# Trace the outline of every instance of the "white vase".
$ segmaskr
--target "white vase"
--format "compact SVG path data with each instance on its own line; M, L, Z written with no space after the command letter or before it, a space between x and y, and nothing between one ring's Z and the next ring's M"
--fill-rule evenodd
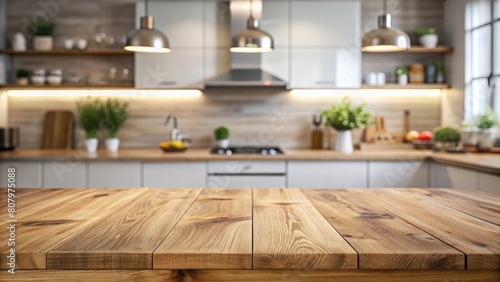
M492 147L494 145L496 137L496 128L490 128L486 129L480 129L478 136L478 145L480 149L488 149Z
M461 138L463 146L477 146L478 142L478 135L479 131L475 128L462 128L461 131Z
M335 146L335 150L344 153L352 153L353 151L352 131L351 130L348 130L344 131L337 131L336 138Z
M119 147L120 141L118 138L108 138L105 140L105 144L108 151L113 152L117 152Z
M98 144L98 139L96 138L90 138L86 139L85 143L87 150L87 152L92 153L96 152Z
M19 32L18 32L16 33L15 33L13 38L12 45L13 50L17 52L22 52L26 51L27 47L27 44L26 39L23 33Z
M229 139L221 139L223 140L218 140L218 146L221 148L228 148L229 146Z
M436 48L438 41L438 36L435 34L427 34L419 37L419 44L427 48Z
M34 50L41 51L49 51L53 49L53 37L51 36L36 36L34 37L33 38L33 46Z

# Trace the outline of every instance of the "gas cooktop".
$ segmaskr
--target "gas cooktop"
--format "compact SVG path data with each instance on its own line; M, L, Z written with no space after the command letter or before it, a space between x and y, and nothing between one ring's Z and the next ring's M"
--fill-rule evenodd
M213 154L222 155L226 155L230 156L234 154L255 154L275 156L276 155L283 154L283 151L277 146L265 146L267 147L261 146L256 147L252 146L244 146L240 147L231 147L225 148L215 147L210 150L210 153Z

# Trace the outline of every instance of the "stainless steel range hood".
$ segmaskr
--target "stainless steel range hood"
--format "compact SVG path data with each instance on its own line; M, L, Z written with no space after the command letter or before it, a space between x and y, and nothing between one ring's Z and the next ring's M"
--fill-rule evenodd
M233 86L244 87L285 87L287 83L278 77L262 70L261 67L261 54L250 53L245 54L239 53L231 53L231 69L227 72L208 80L205 84L208 87L229 87ZM231 35L246 27L246 23L249 15L249 1L231 1L230 6L231 29L230 29ZM262 10L262 3L258 0L254 0L254 14L258 17Z

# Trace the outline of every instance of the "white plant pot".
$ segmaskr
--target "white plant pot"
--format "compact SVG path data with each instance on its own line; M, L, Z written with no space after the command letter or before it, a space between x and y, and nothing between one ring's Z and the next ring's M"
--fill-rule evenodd
M98 139L96 138L89 138L87 139L86 139L85 143L87 151L87 152L91 153L95 153L97 149L98 143Z
M218 140L218 146L221 148L228 148L229 146L229 139L221 139L223 140Z
M491 128L487 129L480 129L478 136L478 145L480 149L488 149L492 147L494 145L496 137L496 128Z
M438 36L435 34L427 34L419 37L419 44L427 48L436 48L436 47L438 43Z
M462 128L461 131L461 138L463 146L477 146L478 142L478 130L475 128Z
M348 130L344 131L337 131L336 138L335 146L335 150L344 153L352 153L353 151L352 131L351 130Z
M108 151L113 152L117 152L119 147L120 141L118 138L108 138L105 140L105 144Z
M34 50L41 51L49 51L53 49L53 37L51 36L36 36L34 37L33 38L33 46Z

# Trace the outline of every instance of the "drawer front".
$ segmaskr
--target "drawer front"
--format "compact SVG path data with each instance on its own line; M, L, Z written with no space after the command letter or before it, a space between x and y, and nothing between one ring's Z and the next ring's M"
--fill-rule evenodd
M286 168L285 161L255 161L237 160L232 161L210 161L208 164L208 174L255 174L259 173L266 174L286 174Z
M263 176L233 175L212 175L208 177L208 188L286 188L286 183L285 176L271 176L267 175Z

